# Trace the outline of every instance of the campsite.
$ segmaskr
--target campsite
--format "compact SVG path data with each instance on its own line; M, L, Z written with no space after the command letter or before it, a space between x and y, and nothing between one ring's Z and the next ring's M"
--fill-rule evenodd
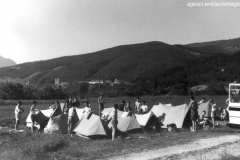
M239 134L240 130L236 129L232 129L223 124L212 130L200 130L195 133L189 131L189 128L182 128L175 132L168 132L166 128L162 128L159 132L151 131L147 133L141 132L128 133L128 138L121 137L117 137L117 140L113 142L108 138L87 139L76 135L72 137L67 134L63 134L59 132L55 132L51 134L41 133L36 132L32 133L26 126L24 122L19 127L24 130L22 133L9 132L10 129L14 128L14 106L1 106L0 111L1 116L0 123L1 127L0 132L0 140L1 144L0 149L0 159L99 159L114 158L114 159L126 156L135 153L146 153L156 149L161 149L187 144L194 141L199 141L211 138L215 138L227 136L233 136ZM148 102L146 103L151 107L160 103L165 104L171 103L174 106L181 106L189 103L189 97L185 96L170 96L168 97L141 97ZM206 99L214 98L219 107L227 107L224 101L226 100L227 96L206 96ZM110 108L115 103L120 103L123 99L134 102L134 98L126 98L110 99L106 99L106 108ZM22 122L26 121L30 105L22 105L26 111L22 117ZM199 159L199 153L203 150L191 150L190 148L189 152L185 151L188 156L198 155ZM40 104L35 107L41 110L47 109L50 104ZM93 100L92 103L93 113L97 114L97 102ZM165 158L170 157L176 157L181 158L180 154L169 153ZM229 137L229 141L217 145L237 143ZM217 155L219 156L226 157L228 151L225 151L225 155ZM196 100L200 100L202 97L198 96ZM209 146L209 151L215 146ZM155 155L156 159L160 155ZM209 152L203 152L207 155ZM141 157L137 157L138 160ZM82 102L81 105L83 107Z

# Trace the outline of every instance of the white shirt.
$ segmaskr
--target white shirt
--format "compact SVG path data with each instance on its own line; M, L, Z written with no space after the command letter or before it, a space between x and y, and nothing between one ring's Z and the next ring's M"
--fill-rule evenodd
M84 107L83 112L83 113L87 113L91 112L91 108L89 107Z
M144 112L148 111L148 106L146 105L142 105L141 108L143 111Z
M137 109L140 109L141 107L141 103L139 102L135 102L135 105Z
M68 115L69 116L71 117L74 116L74 107L70 107L72 108L69 108Z

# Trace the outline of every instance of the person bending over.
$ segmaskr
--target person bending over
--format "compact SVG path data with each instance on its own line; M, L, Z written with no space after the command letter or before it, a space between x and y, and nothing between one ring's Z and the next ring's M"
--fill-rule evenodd
M220 116L221 118L221 120L228 120L229 116L229 114L227 110L225 109L223 109L223 111Z
M198 124L203 126L204 130L206 126L206 124L210 122L208 118L205 118L206 112L207 111L203 111L199 117L198 122Z

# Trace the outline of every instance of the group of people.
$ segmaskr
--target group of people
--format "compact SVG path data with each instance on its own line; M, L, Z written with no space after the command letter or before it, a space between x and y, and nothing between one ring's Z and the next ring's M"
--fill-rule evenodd
M121 111L128 112L128 115L126 116L132 116L134 112L133 109L132 105L131 107L131 103L129 100L127 103L123 100L120 104L114 104L113 110L111 111L109 115L105 116L103 114L102 118L105 122L106 124L111 123L112 129L112 141L116 140L115 139L117 129L118 119L118 112ZM140 98L138 96L135 103L135 113L138 114L144 114L148 112L149 110L148 106L146 105L146 101L144 101L140 102ZM103 111L105 102L102 101L103 96L101 96L98 100L99 106L99 110L102 111ZM101 116L101 113L100 114Z
M132 116L133 113L138 114L143 114L148 113L149 109L150 108L146 105L146 101L144 101L140 102L140 98L138 96L134 105L134 112L130 101L127 102L127 104L124 100L119 104L114 104L113 110L111 112L106 118L106 123L110 123L111 121L112 129L112 140L114 140L115 139L118 121L118 111L123 111L128 112L128 116ZM189 104L191 112L191 118L192 124L191 131L196 132L197 130L197 124L202 125L204 129L206 125L207 124L211 124L213 129L215 126L216 111L217 109L216 104L211 98L208 102L211 107L211 120L205 117L207 111L203 111L198 117L198 106L202 103L206 103L205 98L198 102L195 101L195 97L191 95L190 100L190 104ZM74 98L70 98L66 100L63 108L63 112L68 115L68 124L69 132L72 136L73 125L74 121L74 117L76 113L75 108L81 107L80 106L80 102L76 100L78 99L75 97ZM15 109L15 117L16 119L15 130L18 130L21 116L24 111L25 110L21 107L22 103L23 102L19 101ZM33 132L34 130L35 114L36 101L32 101L34 102L30 108L30 117L32 121L31 131ZM105 103L103 99L103 95L102 95L98 98L99 112L99 116L102 117L102 112L104 109L104 105ZM88 113L92 113L92 110L91 105L88 101L84 103L83 113L87 114ZM228 117L228 113L226 109L223 109L223 111L220 117L222 120L226 120ZM53 110L54 111L56 107L60 106L60 105L59 101L56 101L54 105L50 106Z
M195 101L195 97L193 96L190 97L190 102L189 106L191 110L191 116L192 124L191 131L196 132L197 130L197 124L202 125L205 130L206 124L211 124L213 130L215 127L215 123L217 107L216 102L215 104L214 100L210 99L210 100L206 102L209 103L209 104L211 108L211 120L205 117L206 113L205 109L198 117L198 107L201 103L205 103L206 101L204 97L203 98L201 101L197 102ZM228 118L228 113L226 109L223 109L223 111L220 116L221 120L227 120Z

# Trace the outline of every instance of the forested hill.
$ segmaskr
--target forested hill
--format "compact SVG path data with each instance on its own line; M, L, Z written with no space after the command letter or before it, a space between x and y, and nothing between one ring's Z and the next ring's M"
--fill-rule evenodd
M188 47L190 47L201 50L202 51L208 51L213 52L232 53L239 51L240 51L240 38L235 38L237 39L223 40L215 41L199 43L194 43L186 45Z
M168 69L180 66L187 61L198 56L187 50L160 42L149 42L147 43L120 46L96 52L87 54L72 56L62 57L45 61L41 61L29 63L20 64L16 66L12 67L8 67L0 69L0 77L5 77L18 78L23 79L30 76L33 83L44 83L48 81L54 81L54 78L59 78L64 81L72 81L90 79L94 79L98 78L99 73L101 77L107 77L107 79L116 79L132 80L134 77L147 79L151 78L155 78L161 73Z
M152 42L137 44L119 46L92 53L57 58L44 61L40 61L21 64L11 67L0 68L0 82L3 81L7 77L13 81L18 82L25 82L29 80L32 83L41 84L54 83L54 78L60 78L60 81L64 81L71 82L83 80L98 79L98 77L111 80L118 79L128 81L143 81L148 80L157 82L154 84L163 87L175 86L177 88L182 88L191 85L211 83L217 81L231 81L239 78L240 72L240 55L238 52L239 39L234 40L209 42L196 44L182 45L171 45L161 42ZM231 54L225 54L226 48L231 48L235 48L236 53L231 50ZM221 72L223 68L225 72Z

